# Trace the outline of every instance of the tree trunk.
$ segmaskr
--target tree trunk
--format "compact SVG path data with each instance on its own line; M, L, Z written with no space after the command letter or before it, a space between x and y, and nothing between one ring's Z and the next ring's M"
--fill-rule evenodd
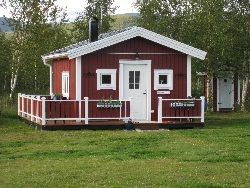
M212 111L216 109L213 109L213 77L208 75L207 78L207 88L208 86L207 90L208 94L207 92L208 99L207 97L208 104L208 108L211 112Z
M248 91L249 77L247 76L243 79L242 86L242 94L241 107L241 111L246 111L246 105L245 107L246 102L246 98L247 98Z
M18 70L16 70L14 74L14 72L12 72L11 81L11 88L10 97L9 95L10 99L12 99L16 86L18 74Z

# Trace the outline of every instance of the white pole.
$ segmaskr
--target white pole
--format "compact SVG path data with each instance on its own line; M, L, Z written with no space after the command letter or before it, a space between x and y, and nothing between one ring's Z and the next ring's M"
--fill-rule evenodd
M82 114L81 110L82 112L81 107L81 100L77 100L80 102L78 102L79 106L79 116L77 117L81 118L81 112ZM81 120L80 120L76 122L81 122Z
M46 123L46 115L45 112L46 114L45 107L45 99L47 98L43 97L42 98L42 125L44 126Z
M84 97L85 103L85 124L88 124L88 101L89 103L88 99L90 99L88 97Z
M162 97L158 97L158 123L162 123Z
M34 113L33 115L34 107L33 109L34 105L33 107L34 101L34 96L31 96L31 121L34 121Z
M39 106L40 96L37 96L36 104L37 102L36 108L37 106L36 113L36 117L38 117L39 115ZM36 118L36 123L40 122L39 121L39 120L40 119Z
M32 95L30 98L31 102L30 103L30 120L33 121L34 121L34 117L33 112L34 108L33 104L34 106L34 100L33 102L34 97Z
M29 109L28 104L29 100L29 96L27 94L26 99L26 114L27 112L26 118L28 119L29 114L28 111Z
M24 100L25 94L22 94L22 117L24 117Z
M205 106L205 97L203 96L199 97L201 98L201 123L204 123L204 114L205 108L204 110Z
M18 93L18 117L20 114L20 101L21 93Z

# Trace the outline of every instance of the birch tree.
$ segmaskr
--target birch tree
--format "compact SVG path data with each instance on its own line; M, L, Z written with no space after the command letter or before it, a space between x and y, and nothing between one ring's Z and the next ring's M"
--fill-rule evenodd
M1 30L0 33L0 69L0 95L2 94L6 94L9 88L7 87L9 86L7 83L9 78L10 66L11 56L10 41L6 38L5 33L1 33Z
M42 86L44 89L44 83L48 83L44 80L48 77L48 72L43 64L42 65L41 55L67 44L67 34L61 26L61 22L60 19L64 19L65 14L62 14L62 10L55 4L56 0L50 0L46 1L38 0L28 0L24 1L14 0L10 0L9 3L11 9L12 21L11 23L14 28L14 32L12 44L12 54L13 62L11 66L11 80L10 82L11 86L10 97L12 97L17 87L18 82L23 91L35 92L39 90L38 83L38 77L42 78ZM20 78L19 76L21 72L22 76Z
M183 0L185 1L173 0L164 1L158 0L138 0L136 4L141 14L141 19L139 20L139 24L144 27L193 46L208 52L205 60L200 65L196 64L195 69L208 74L209 92L209 96L208 100L211 108L213 103L212 90L213 77L220 75L228 76L234 73L241 75L246 79L249 77L243 75L248 75L247 71L249 66L249 1L245 0L238 1L232 0L209 0L205 1L195 0ZM243 91L247 88L248 81L243 81L244 88ZM247 92L243 92L243 104Z
M111 27L111 22L115 21L111 18L111 15L115 13L116 7L113 6L114 0L88 0L87 5L83 11L79 13L79 15L74 22L73 34L74 40L74 41L78 42L84 40L88 38L88 22L91 17L97 17L100 22L100 33L102 33L110 31Z

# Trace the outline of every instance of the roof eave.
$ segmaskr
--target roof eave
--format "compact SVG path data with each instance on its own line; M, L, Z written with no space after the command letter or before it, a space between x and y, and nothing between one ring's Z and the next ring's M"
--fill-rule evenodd
M196 58L203 60L205 59L207 52L201 50L188 45L169 38L143 28L137 27L135 27L131 29L103 39L88 44L68 51L68 57L71 59L90 53L94 51L99 50L104 48L118 43L138 36L168 47L176 50Z
M53 54L49 55L41 56L42 58L44 63L45 63L50 60L60 58L67 58L68 57L68 53L56 53L58 54Z

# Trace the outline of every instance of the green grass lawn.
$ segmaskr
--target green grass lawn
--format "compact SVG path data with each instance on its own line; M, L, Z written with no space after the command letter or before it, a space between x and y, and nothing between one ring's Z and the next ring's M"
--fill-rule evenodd
M198 129L144 132L108 131L57 131L53 132L36 130L19 121L14 115L8 114L0 118L0 187L250 187L250 113L229 113L227 114L207 114L205 129Z

